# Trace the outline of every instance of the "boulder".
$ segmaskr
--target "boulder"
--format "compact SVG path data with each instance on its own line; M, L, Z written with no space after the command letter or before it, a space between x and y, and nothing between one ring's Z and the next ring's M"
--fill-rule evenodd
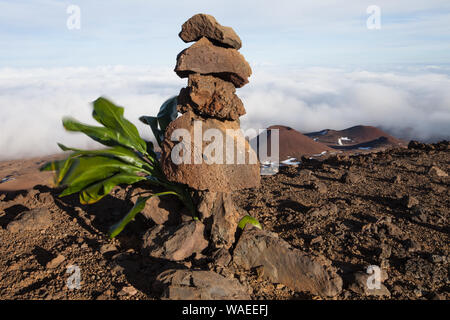
M182 25L182 29L179 36L185 43L199 40L203 37L205 37L217 44L238 49L240 49L242 45L241 40L231 27L226 27L219 24L213 16L205 14L196 14L188 20Z
M250 298L246 288L240 284L238 280L234 278L226 278L212 271L186 270L179 270L171 269L159 274L154 284L155 291L163 292L161 298L173 300L249 300Z
M246 269L250 269L258 267L263 270L262 275L274 283L280 283L285 285L295 291L305 291L325 297L333 297L339 294L342 290L342 279L331 266L331 263L323 257L313 256L291 247L286 241L279 239L277 235L266 231L253 228L246 229L237 244L233 254L233 259L234 263Z
M239 88L248 83L248 79L252 72L248 63L245 59L236 49L219 47L210 42L207 38L204 37L190 47L182 51L177 57L177 63L174 71L182 78L188 77L191 73L197 73L205 75L214 75L226 81L233 83L235 87Z
M235 93L236 90L233 84L213 76L205 76L198 74L189 75L188 87L181 89L178 99L178 110L183 113L189 110L191 110L198 114L208 117L214 117L219 119L236 120L246 113L244 106L242 102Z
M168 226L158 225L148 230L143 238L143 250L146 255L157 258L161 258L174 261L181 261L191 256L195 253L199 253L205 249L208 245L208 243L204 237L204 225L198 221L190 221L177 226Z
M155 223L159 225L165 224L170 225L175 225L181 222L181 216L187 212L182 203L174 196L166 196L162 197L153 197L149 199L146 203L144 209L140 212L146 218L151 220Z
M216 196L212 210L211 221L210 239L218 248L222 247L229 248L235 243L235 235L240 219L246 214L234 205L230 193L216 193Z
M258 187L260 183L260 171L257 156L240 130L239 121L221 121L211 118L205 119L189 111L170 123L167 128L162 146L162 154L161 161L163 171L169 181L186 184L196 190L208 190L212 192L228 192L240 189ZM182 142L172 141L172 134L174 134L173 140L177 139L176 135L180 134L181 138L177 137ZM212 142L207 141L207 134L217 135L210 137Z

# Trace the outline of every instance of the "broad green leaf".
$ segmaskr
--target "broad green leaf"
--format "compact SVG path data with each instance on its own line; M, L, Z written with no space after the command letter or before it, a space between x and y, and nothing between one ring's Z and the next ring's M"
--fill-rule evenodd
M66 130L71 131L77 132L81 132L87 135L94 140L104 145L112 147L119 145L142 152L142 148L118 131L104 127L93 126L81 123L74 119L66 116L63 120L63 125Z
M240 221L238 225L239 228L243 230L248 223L254 226L259 229L262 229L262 227L258 220L248 215L245 215Z
M101 156L115 158L129 164L142 168L152 169L153 168L150 164L139 157L139 155L132 150L121 146L116 146L109 149L97 150L83 150L67 147L65 145L58 143L58 146L64 151L74 151L74 153L70 156L74 158L81 156Z
M151 198L156 196L160 196L172 194L177 195L176 193L171 191L169 191L165 192L157 193L147 197L139 197L133 207L122 220L115 224L110 228L109 234L110 238L114 238L116 236L123 230L125 226L135 218L135 216L145 208L146 201L147 201Z
M161 142L162 142L164 138L164 134L158 127L158 121L156 117L146 116L142 116L138 119L145 124L149 125L151 128L152 132L156 139L159 146L160 145L161 147Z
M169 123L176 119L178 115L177 106L177 96L174 96L163 103L156 117L148 116L143 116L139 118L142 123L148 124L151 128L154 135L159 145L161 146L161 142L163 141L165 132Z
M177 96L174 96L163 103L157 115L159 127L162 132L164 133L169 123L176 119L178 115L177 106Z
M96 156L91 157L80 157L67 160L71 162L68 169L64 173L60 173L59 185L65 185L75 187L75 186L79 187L83 184L85 186L100 180L105 179L116 173L121 172L136 175L144 170L138 167L130 165L118 160L106 157Z
M53 161L47 162L38 169L41 171L60 171L64 165L66 161L67 160L56 160L58 161Z
M140 181L145 180L145 177L137 176L124 173L120 173L113 176L103 180L91 185L84 189L80 193L80 204L90 204L94 203L98 201L108 194L116 186L120 184L133 184Z
M115 105L107 99L100 97L93 103L94 109L93 114L93 118L97 121L102 124L107 128L115 131L119 133L126 138L132 143L134 148L142 153L146 154L146 145L145 141L141 138L137 129L131 122L124 118L124 108Z

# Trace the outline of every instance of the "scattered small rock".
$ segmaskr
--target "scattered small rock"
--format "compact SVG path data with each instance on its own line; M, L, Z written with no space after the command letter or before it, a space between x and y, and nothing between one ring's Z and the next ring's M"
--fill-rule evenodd
M158 225L148 230L144 237L143 249L146 254L156 258L162 258L175 261L180 261L185 259L198 252L199 253L205 249L208 245L208 243L204 237L204 225L198 221L191 221L177 226L166 226Z
M50 226L52 222L51 218L51 214L48 209L42 208L38 208L27 211L20 214L11 222L7 226L7 230L13 233L21 231L41 230L45 229Z
M410 209L415 206L419 205L419 200L412 196L408 195L408 196L403 197L402 201L404 206L409 209Z
M59 266L65 259L65 257L63 255L59 254L58 256L54 258L46 264L46 268L49 269L53 269Z
M102 245L100 248L100 253L103 254L119 251L117 249L117 247L110 243L109 243Z
M432 166L428 171L429 175L433 176L442 177L448 177L448 174L444 171L440 169L440 168L436 166Z
M335 203L328 203L327 204L322 206L318 208L312 208L306 213L309 215L314 218L321 217L336 215L338 213L338 209Z
M355 184L359 182L364 180L364 179L361 175L351 171L349 171L345 173L344 174L341 178L341 180L343 183L350 184Z
M138 293L137 289L132 286L126 286L121 289L121 291L117 294L120 296L126 295L129 296L133 296Z
M325 183L318 181L314 181L311 183L311 187L315 190L320 194L326 194L328 191L328 189Z

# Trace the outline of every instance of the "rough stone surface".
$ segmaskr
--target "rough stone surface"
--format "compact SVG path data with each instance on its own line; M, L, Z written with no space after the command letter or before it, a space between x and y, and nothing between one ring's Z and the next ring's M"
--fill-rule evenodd
M239 221L246 214L234 206L230 193L217 193L212 210L210 238L216 247L221 247L230 248L235 241L235 235Z
M429 174L433 176L442 177L448 177L448 175L447 173L436 166L432 166L429 170Z
M159 225L165 224L169 225L173 225L178 224L181 220L181 216L185 210L181 203L176 199L172 197L167 197L161 198L157 197L153 197L147 201L144 209L141 213L148 219L150 219Z
M231 278L226 278L214 272L210 271L178 270L171 269L164 272L158 276L154 285L155 290L162 292L162 299L179 300L248 300L250 297L245 287L242 286L237 279Z
M197 41L203 37L207 37L210 40L219 44L237 49L240 49L242 45L241 40L231 27L226 27L219 24L213 16L205 14L196 14L188 20L182 25L182 29L179 35L184 42L188 42Z
M233 254L233 261L239 266L249 269L262 266L264 270L263 275L275 283L281 283L297 291L307 291L325 297L333 297L339 294L342 289L342 279L338 276L325 258L312 256L290 246L287 242L278 238L275 234L265 231L252 228L243 233L237 244Z
M309 215L313 218L316 218L330 216L335 215L338 213L338 209L336 205L334 203L330 203L316 208L312 208L306 213Z
M183 222L180 226L166 226L158 225L150 229L144 236L143 251L150 256L157 258L161 258L176 261L181 261L191 256L192 254L201 252L208 246L208 242L204 239L204 225L198 221Z
M409 196L405 196L402 198L402 202L405 207L409 209L414 207L415 206L419 205L419 200L416 198L412 196L408 195Z
M341 177L342 182L349 184L355 184L361 181L364 181L364 177L354 172L350 171L348 171Z
M153 197L148 200L144 208L141 213L145 218L153 221L154 223L159 224L175 225L180 223L182 219L183 214L187 214L187 209L183 205L181 201L175 196L169 195L161 197ZM144 189L140 187L135 187L128 191L129 195L129 200L135 203L140 196L148 196L148 190Z
M314 181L309 185L320 194L326 194L328 191L328 189L325 183L317 181Z
M181 89L178 99L178 110L183 113L189 110L192 110L201 115L222 119L235 120L246 113L243 103L235 93L235 88L233 84L213 76L205 76L198 74L189 75L188 87Z
M260 171L257 156L241 132L238 121L220 121L216 119L205 119L191 112L187 112L180 117L170 123L166 131L165 139L162 144L162 156L161 161L163 170L168 180L185 184L197 190L208 190L214 192L227 192L240 189L258 187L260 183ZM206 141L195 143L196 139L201 140L208 129L216 129L220 136L218 142L222 143L222 148L218 147L217 153L213 152L213 143ZM185 129L189 136L189 140L177 141L171 141L172 132L177 129ZM234 150L227 147L226 140L233 141L233 134L226 130L233 130L237 133L235 137ZM172 159L172 149L175 155L179 155L188 160L175 163ZM194 120L201 120L196 123L202 128L194 137ZM231 164L227 164L227 157L231 160ZM174 146L178 149L173 150ZM238 161L243 158L242 162Z
M51 213L47 209L43 208L37 208L32 210L24 212L20 214L11 222L7 226L7 230L14 233L22 231L41 230L46 228L51 225Z
M58 256L51 260L46 264L46 268L49 269L53 269L59 266L65 259L65 258L62 254L58 255Z
M198 198L197 212L200 214L200 219L203 220L210 217L212 214L215 200L217 196L217 192L201 191L197 192L199 200Z
M214 75L226 81L232 82L238 89L248 83L248 79L252 72L248 63L240 53L236 49L219 47L212 44L207 38L204 37L190 47L182 51L177 57L177 62L175 72L182 78L188 77L189 74L196 73L204 75Z
M224 267L228 266L232 259L232 257L228 249L222 247L222 248L217 249L212 255L213 260L216 265L220 266L224 266Z

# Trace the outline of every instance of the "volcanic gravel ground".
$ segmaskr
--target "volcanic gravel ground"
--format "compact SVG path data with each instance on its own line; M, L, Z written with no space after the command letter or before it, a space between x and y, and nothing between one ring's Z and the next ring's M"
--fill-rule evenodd
M448 141L437 145L417 145L417 149L397 149L355 156L341 155L332 157L322 162L312 160L304 162L298 167L284 167L278 175L263 176L261 189L233 193L236 203L260 221L265 229L275 232L295 248L329 258L344 280L344 290L336 299L376 299L350 290L354 272L363 271L370 265L380 266L387 274L385 284L393 299L449 299L449 177L441 173L450 173L450 157ZM217 268L202 256L180 263L174 263L142 256L140 250L142 233L152 224L139 215L114 241L107 238L108 227L119 220L124 213L131 208L132 202L126 199L126 190L119 188L97 204L86 206L80 205L76 196L57 198L58 191L39 184L32 189L13 192L0 192L0 299L155 299L160 298L151 285L157 274L169 268L193 268L212 269L228 277L235 277L250 287L252 299L306 299L317 298L303 292L294 292L281 284L270 283L258 276L257 270L245 271L234 268ZM7 226L19 215L37 209L45 210L39 221L27 223L15 229ZM66 284L71 274L66 272L69 264L80 267L81 289L69 289Z

